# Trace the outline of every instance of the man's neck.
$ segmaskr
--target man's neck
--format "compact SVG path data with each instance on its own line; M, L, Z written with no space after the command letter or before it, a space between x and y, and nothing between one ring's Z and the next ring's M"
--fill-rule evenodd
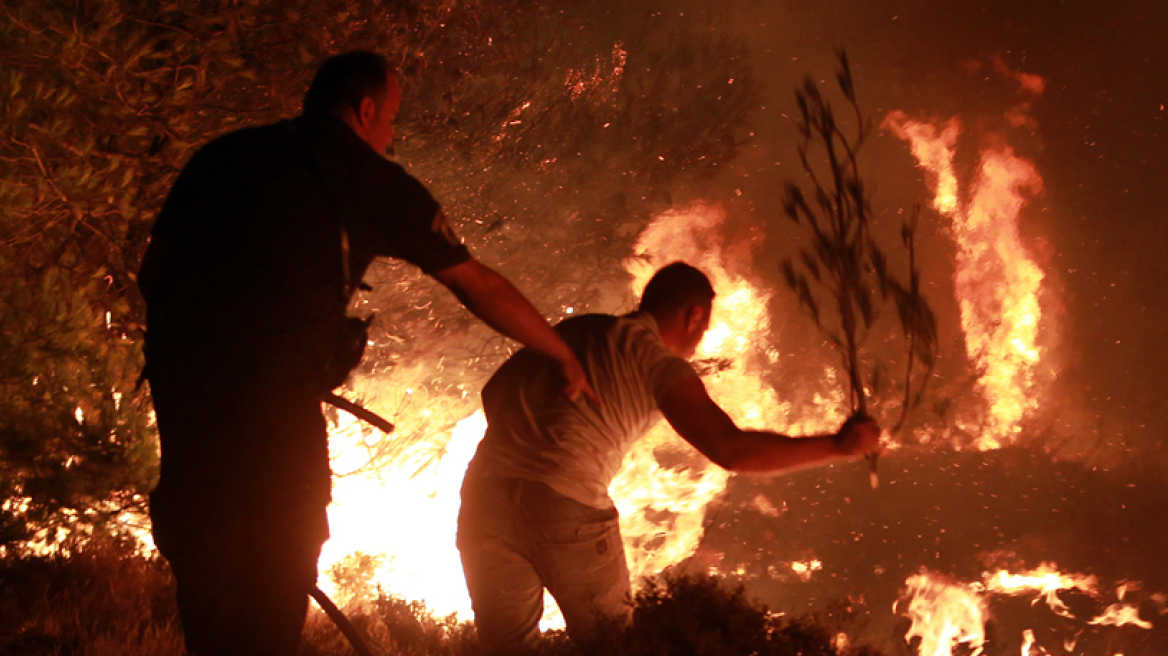
M640 310L653 318L656 324L663 343L668 349L676 354L680 354L680 349L684 349L684 328L677 313L664 313Z

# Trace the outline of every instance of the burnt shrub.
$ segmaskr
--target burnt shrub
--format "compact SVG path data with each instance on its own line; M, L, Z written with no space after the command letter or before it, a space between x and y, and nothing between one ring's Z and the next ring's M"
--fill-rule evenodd
M814 616L792 617L774 612L747 596L742 585L714 576L667 576L649 580L635 596L632 621L624 626L612 625L601 631L594 643L584 646L587 652L596 654L638 656L876 656L880 652L868 647L849 647L837 639L838 632Z

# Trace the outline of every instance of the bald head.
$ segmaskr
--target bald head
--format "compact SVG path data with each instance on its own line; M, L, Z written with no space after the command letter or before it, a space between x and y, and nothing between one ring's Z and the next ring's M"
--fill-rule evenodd
M686 358L693 356L709 325L712 303L715 293L707 276L701 271L683 262L674 262L657 271L647 284L642 296L639 309L652 315L656 321L663 341L669 349Z
M716 294L707 276L700 270L688 264L678 261L670 264L657 271L647 284L642 295L639 309L654 314L666 314L697 305L709 306Z
M307 114L324 112L338 117L347 112L359 113L362 99L369 98L378 102L391 92L391 85L396 88L396 72L383 56L368 51L356 50L334 56L326 60L318 69L303 101L303 112Z

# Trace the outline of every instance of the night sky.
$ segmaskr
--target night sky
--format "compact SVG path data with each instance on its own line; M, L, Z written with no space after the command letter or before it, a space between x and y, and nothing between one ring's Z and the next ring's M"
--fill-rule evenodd
M830 83L835 73L834 48L847 49L863 109L879 118L898 108L917 118L960 116L968 134L983 136L1006 126L1001 115L1018 102L1017 85L985 71L994 57L1013 71L1041 76L1047 84L1030 109L1037 128L1002 131L1019 156L1032 160L1045 182L1045 193L1025 207L1019 223L1023 239L1046 274L1045 284L1057 300L1053 312L1062 341L1055 350L1061 371L1052 399L1075 409L1071 422L1122 449L1159 451L1168 414L1168 361L1162 328L1168 320L1167 258L1161 249L1168 240L1163 189L1168 177L1166 126L1168 98L1168 6L1150 2L1054 1L954 3L920 0L768 2L724 2L726 22L746 35L763 95L755 122L758 139L726 182L743 191L741 206L730 211L753 213L759 222L781 214L775 202L783 180L799 176L791 145L795 139L793 90L807 74ZM879 162L874 205L924 201L931 197L905 143L887 135L874 139L871 148ZM971 74L970 62L982 64Z

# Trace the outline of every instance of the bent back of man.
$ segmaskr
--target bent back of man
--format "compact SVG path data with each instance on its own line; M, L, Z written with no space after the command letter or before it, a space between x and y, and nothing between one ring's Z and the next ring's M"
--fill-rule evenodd
M573 640L588 641L605 618L627 618L630 585L616 510L607 490L631 445L663 414L677 432L713 462L732 471L776 472L854 457L878 448L879 427L866 418L851 419L838 434L794 438L772 432L741 430L709 396L689 361L709 326L714 291L706 275L693 267L677 261L656 272L645 288L638 311L621 317L587 316L566 320L556 328L577 355L600 398L600 404L572 403L547 391L555 373L541 357L520 350L495 373L482 393L489 426L468 469L463 485L458 540L479 636L488 651L501 655L522 647L537 633L544 588L556 599Z

